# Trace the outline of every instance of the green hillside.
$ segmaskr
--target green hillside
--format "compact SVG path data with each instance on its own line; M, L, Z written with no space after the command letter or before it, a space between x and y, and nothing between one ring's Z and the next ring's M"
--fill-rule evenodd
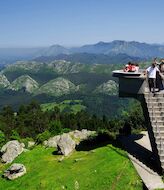
M61 112L66 111L70 111L74 113L76 113L82 110L86 109L86 108L83 104L82 106L82 101L80 100L67 100L63 101L59 103L49 103L41 104L42 110L45 111L49 110L53 110L54 107L58 107L59 108Z
M34 79L33 80L30 76L26 75L23 75L19 77L13 81L9 87L9 89L16 90L22 90L20 89L24 88L24 90L30 93L31 93L40 86L39 85Z
M142 190L142 183L136 172L133 167L125 152L109 144L109 145L89 151L76 151L70 156L66 158L61 162L57 160L62 157L59 155L54 155L54 148L49 148L45 149L45 148L39 146L30 151L24 153L15 160L15 163L21 163L26 166L27 172L24 176L19 178L14 181L9 181L1 177L0 178L0 185L1 189L6 190L60 190L64 189L73 190L110 190L123 190L126 186L126 190L134 189L137 190ZM2 171L10 165L0 165L0 175L2 175Z
M29 103L32 99L37 100L40 104L49 103L55 103L59 104L65 100L82 100L87 112L98 115L106 115L107 117L120 116L121 112L127 107L129 100L122 100L118 98L117 93L117 88L116 79L112 77L112 71L114 70L123 68L123 64L113 64L109 65L101 64L88 64L74 63L67 61L54 61L47 63L38 62L32 61L23 61L10 65L6 66L1 72L12 85L14 80L14 86L19 87L16 91L8 90L7 88L3 88L0 93L1 100L0 105L0 110L6 105L11 105L16 109L22 104ZM34 86L34 82L38 84L39 88L37 88L33 91L27 91L28 87ZM29 75L30 81L24 80L17 80ZM68 111L70 108L64 105L64 109ZM81 109L77 104L75 111ZM142 63L142 67L145 67L145 63Z
M53 80L50 80L50 81L39 88L36 92L36 94L46 94L54 96L61 96L61 95L73 93L77 91L78 89L78 87L77 87L70 81L64 78L60 77Z

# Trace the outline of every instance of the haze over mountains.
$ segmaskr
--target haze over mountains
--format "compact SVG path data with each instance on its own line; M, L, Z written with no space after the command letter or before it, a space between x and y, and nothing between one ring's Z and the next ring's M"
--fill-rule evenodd
M158 44L150 44L137 42L133 41L129 42L125 41L116 40L111 42L101 42L94 44L85 45L80 47L72 48L68 48L58 45L53 45L49 47L41 48L0 48L0 64L13 62L17 60L34 59L38 61L48 61L63 59L68 61L79 62L87 63L87 60L89 60L89 63L108 63L106 64L113 62L114 63L119 61L124 60L124 62L131 60L137 60L139 61L145 59L149 59L153 57L164 57L164 45ZM112 60L111 62L108 60Z

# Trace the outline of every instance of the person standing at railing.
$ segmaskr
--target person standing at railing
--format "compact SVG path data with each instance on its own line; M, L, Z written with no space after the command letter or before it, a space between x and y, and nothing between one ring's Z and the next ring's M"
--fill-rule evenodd
M159 69L160 71L159 73L157 70L156 77L156 85L159 90L160 92L160 90L164 90L163 82L164 78L164 59L161 59L158 63L157 58L155 58L154 61Z
M146 71L148 78L149 89L151 93L152 92L155 93L156 83L156 73L159 72L160 72L160 71L157 66L155 59L151 66L146 69Z

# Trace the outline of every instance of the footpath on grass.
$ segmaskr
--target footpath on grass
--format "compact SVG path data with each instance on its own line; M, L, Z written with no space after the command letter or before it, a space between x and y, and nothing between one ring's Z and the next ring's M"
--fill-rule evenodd
M151 159L152 157L152 151L148 135L149 134L145 131L138 135L130 135L126 137L124 136L120 137L120 140L123 145L127 151L128 153L128 155L137 171L144 183L149 190L162 189L164 189L164 184L160 175L156 172L155 173L156 169L155 167L156 165L153 159Z

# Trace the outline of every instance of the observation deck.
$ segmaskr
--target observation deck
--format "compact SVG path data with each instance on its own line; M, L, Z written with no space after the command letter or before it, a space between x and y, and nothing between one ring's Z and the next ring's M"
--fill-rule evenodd
M149 91L147 78L144 73L144 70L139 70L139 72L125 72L122 70L117 70L113 71L113 77L117 77L119 80L119 97L129 97L135 98L140 101L145 119L150 141L151 143L152 150L157 163L158 168L162 173L164 170L164 91L156 92L155 95Z
M144 70L139 70L139 72L125 72L122 70L117 70L113 71L113 77L115 77L119 78L119 96L122 97L137 97L137 96L145 93L148 92L148 84L146 78L146 76L144 74Z

